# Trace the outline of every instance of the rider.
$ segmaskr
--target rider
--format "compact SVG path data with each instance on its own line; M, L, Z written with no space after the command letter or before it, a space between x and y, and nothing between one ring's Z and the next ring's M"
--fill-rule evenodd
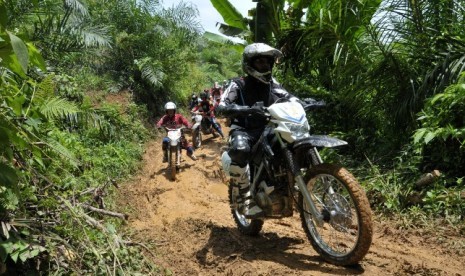
M164 107L165 111L165 115L159 120L157 124L157 128L164 126L171 128L175 128L181 125L188 127L186 128L191 128L187 119L180 114L176 112L176 105L172 102L167 102ZM194 153L194 148L192 144L193 143L189 143L183 133L181 140L181 147L187 151L187 155L194 160L198 160ZM168 158L166 149L168 148L169 144L169 137L164 137L162 141L162 149L164 153L163 162L167 162Z
M250 182L249 159L252 147L257 141L267 123L265 119L258 115L249 115L254 111L260 113L260 108L256 107L252 107L255 103L263 102L263 106L267 107L274 103L277 99L285 97L294 100L298 100L287 92L272 76L272 70L277 58L282 56L282 52L263 43L254 43L245 47L242 57L242 69L248 75L242 78L233 79L226 90L224 92L220 103L216 110L219 115L223 115L231 119L231 125L228 151L223 153L222 160L231 165L227 169L234 184L238 186L243 201L243 210L244 216L251 218L258 217L263 214L263 210L256 204L254 199L250 190Z
M222 92L222 87L219 86L218 82L214 82L214 86L212 87L210 91L211 91L211 95L213 102L214 102L221 97L223 90Z
M216 120L214 113L215 106L213 104L208 98L208 96L206 92L201 92L200 94L200 98L201 100L198 105L190 111L195 112L199 111L203 113L207 116L213 127L219 134L224 139L224 135L221 128L220 124L217 123Z
M190 105L189 109L191 110L193 108L198 105L199 101L197 95L194 93L193 95L192 93Z

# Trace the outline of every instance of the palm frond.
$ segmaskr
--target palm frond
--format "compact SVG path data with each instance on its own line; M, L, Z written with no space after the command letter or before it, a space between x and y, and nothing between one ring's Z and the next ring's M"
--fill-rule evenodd
M136 60L135 62L141 72L143 78L156 88L159 88L163 86L163 81L165 77L165 75L163 71L163 67L161 63L153 60L150 58L145 58L140 60Z
M181 2L176 6L174 6L168 9L162 9L160 15L164 18L167 25L171 30L173 32L182 37L187 41L189 41L196 38L198 34L202 32L203 28L200 23L199 19L199 13L197 8L190 3Z
M86 6L79 0L64 0L65 8L70 8L74 13L78 13L82 15L83 16L88 16L89 14Z
M82 29L81 29L79 33L80 33L81 42L87 47L110 47L110 44L111 38L108 34L108 29L106 28L101 27L97 26L87 26Z

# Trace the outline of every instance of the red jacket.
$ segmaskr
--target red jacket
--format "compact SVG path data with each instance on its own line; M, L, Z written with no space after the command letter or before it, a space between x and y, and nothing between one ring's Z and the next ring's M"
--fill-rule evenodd
M199 104L192 109L193 112L198 111L204 112L210 117L215 117L214 112L215 107L212 102L207 100L208 101L200 101Z
M171 128L175 128L180 126L183 125L189 128L191 127L187 119L185 118L180 114L176 114L173 116L164 115L159 121L158 120L157 127L165 126Z

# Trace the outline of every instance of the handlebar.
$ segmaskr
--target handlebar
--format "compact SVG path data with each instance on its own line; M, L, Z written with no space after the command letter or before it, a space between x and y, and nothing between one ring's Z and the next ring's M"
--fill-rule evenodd
M238 117L242 116L255 115L261 116L265 118L269 118L270 116L267 107L264 106L263 102L258 102L253 106L251 107L234 104L230 104L227 108L221 108L217 111L224 115L233 117L238 116ZM312 98L308 98L301 100L295 98L296 102L300 103L303 107L305 111L314 110L322 107L327 104L323 101L318 101ZM289 99L283 98L281 98L276 101L277 102L291 101Z
M178 129L182 131L187 128L187 127L183 125L179 127L171 128L166 126L162 126L162 128L163 128L167 131L171 131L178 130Z
M251 107L241 107L242 111L248 115L260 115L264 117L269 117L270 115L268 112L267 107L263 106L263 102L258 102L258 103ZM305 111L315 110L323 107L326 106L326 102L322 100L318 101L312 98L306 98L302 100L298 100L298 101L303 107Z
M326 102L322 100L320 101L318 101L312 98L307 98L302 100L303 103L301 103L304 108L305 111L313 110L321 108L325 106L326 106Z

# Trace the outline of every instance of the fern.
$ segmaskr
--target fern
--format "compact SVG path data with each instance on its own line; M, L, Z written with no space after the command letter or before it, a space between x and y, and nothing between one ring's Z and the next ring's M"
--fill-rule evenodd
M38 85L36 91L35 97L42 100L47 98L53 95L56 88L55 74L48 74Z
M51 139L47 139L46 142L48 147L52 150L65 158L70 164L76 168L77 168L80 163L78 159L76 158L72 152L55 140Z
M39 110L46 118L50 120L63 118L67 118L75 116L79 111L78 107L73 103L66 100L62 98L56 97L52 97L45 99L41 106L40 106Z

